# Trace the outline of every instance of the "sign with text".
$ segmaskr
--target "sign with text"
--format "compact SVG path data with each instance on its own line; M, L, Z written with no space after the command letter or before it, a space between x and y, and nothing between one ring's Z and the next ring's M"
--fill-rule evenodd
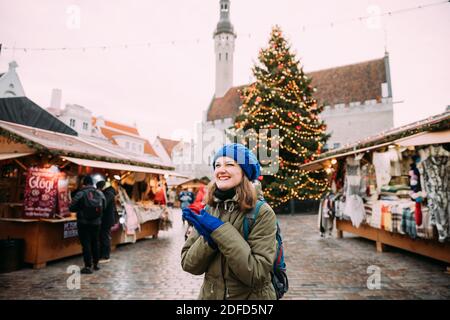
M26 181L24 200L24 214L26 218L53 218L56 210L58 186L59 171L56 167L46 168L42 168L32 167L28 169Z
M64 230L63 239L71 238L73 237L77 237L78 235L77 223L76 221L74 222L68 222L64 223Z

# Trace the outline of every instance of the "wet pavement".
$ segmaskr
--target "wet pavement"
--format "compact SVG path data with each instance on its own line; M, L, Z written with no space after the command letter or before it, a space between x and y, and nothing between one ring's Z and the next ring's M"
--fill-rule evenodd
M338 239L334 236L322 239L317 231L317 215L280 215L279 219L284 239L290 288L284 299L450 299L450 275L446 270L447 264L438 261L391 247L387 247L387 252L377 253L374 242L344 233L344 239ZM162 299L166 300L179 299L196 299L202 282L202 276L194 276L182 271L180 264L180 253L184 240L184 227L181 221L181 211L176 208L173 214L173 228L168 231L160 231L158 239L145 239L132 244L120 245L112 254L110 263L101 265L102 269L90 275L81 275L79 286L70 269L82 265L82 255L48 263L45 269L34 270L29 267L13 272L0 274L0 299Z

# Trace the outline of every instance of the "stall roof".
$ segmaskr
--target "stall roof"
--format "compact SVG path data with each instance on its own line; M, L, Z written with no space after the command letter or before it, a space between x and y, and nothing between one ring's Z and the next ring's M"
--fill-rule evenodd
M439 132L424 132L408 137L397 140L395 143L401 146L416 146L434 144L439 144L450 143L450 130L446 130Z
M187 184L201 184L206 185L210 182L203 179L193 178L194 179L189 179L182 182L177 185L180 186Z
M122 171L141 172L146 173L159 174L180 177L186 177L173 171L138 166L119 163L113 163L102 161L93 160L76 158L64 156L60 157L71 162L79 165L91 167L108 169Z
M97 143L92 142L84 138L41 129L8 122L0 120L0 136L3 130L12 135L13 140L28 144L32 149L39 150L46 150L59 155L83 158L94 158L101 161L117 163L126 163L132 165L136 165L144 167L149 166L159 167L159 169L170 170L174 167L163 165L159 162L155 163L151 160L140 157L135 157L113 148L108 148Z
M32 101L26 97L10 97L6 98L0 98L0 120L11 122L28 126L44 129L67 134L69 135L78 136L77 132Z
M316 170L326 166L334 158L338 158L371 150L380 148L386 146L395 144L403 146L409 146L442 143L449 142L450 138L450 112L448 111L441 114L400 127L383 132L378 135L369 137L356 143L334 150L324 153L316 160L300 166L301 170Z
M320 169L324 166L328 166L326 165L333 159L343 157L354 154L356 154L368 151L390 145L393 143L391 142L387 142L389 143L385 143L378 145L377 145L370 147L358 149L346 152L341 154L335 155L330 156L316 160L304 165L300 166L300 169L310 171Z
M17 158L27 156L32 154L34 153L0 153L0 160L3 160Z
M135 155L130 153L124 154L125 151L120 146L113 144L108 140L92 137L86 137L88 138L83 137L84 140L94 144L98 147L100 147L109 152L121 155L127 157L128 159L137 163L146 163L146 162L166 167L172 167L170 163L164 162L160 158L156 156L152 156L148 154L140 155Z

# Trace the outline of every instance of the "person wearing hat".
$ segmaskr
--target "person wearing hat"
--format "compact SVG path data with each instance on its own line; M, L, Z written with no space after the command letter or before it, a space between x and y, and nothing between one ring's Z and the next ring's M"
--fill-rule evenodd
M99 240L100 246L100 257L99 264L110 262L111 242L112 239L111 234L111 229L115 222L115 217L117 210L115 200L116 192L109 181L102 181L97 182L96 186L98 190L102 191L106 199L106 203L102 217L100 231L100 236Z
M193 224L195 231L190 234L183 247L181 254L183 270L195 275L206 274L199 295L199 299L258 299L276 299L276 294L271 281L271 272L274 263L277 243L276 238L276 216L271 207L265 202L260 208L257 218L254 222L246 241L243 232L244 216L250 214L257 201L257 196L255 188L252 182L260 176L260 165L254 154L247 148L241 144L228 144L218 150L213 159L214 178L208 187L205 202L208 206L197 214L188 208L183 209L183 217Z

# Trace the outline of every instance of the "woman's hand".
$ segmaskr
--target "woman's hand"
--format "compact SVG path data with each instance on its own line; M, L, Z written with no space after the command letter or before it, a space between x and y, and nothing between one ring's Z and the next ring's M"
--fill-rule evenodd
M194 215L193 217L209 234L211 233L223 224L223 222L219 219L218 218L211 215L206 211L202 208L199 215Z
M192 211L192 210L188 208L185 208L182 210L183 218L191 223L195 228L200 235L203 236L206 241L207 241L211 248L216 249L217 249L217 245L216 244L212 239L210 235L211 232L210 232L204 228L204 226L194 217L198 216L200 216L193 212Z

